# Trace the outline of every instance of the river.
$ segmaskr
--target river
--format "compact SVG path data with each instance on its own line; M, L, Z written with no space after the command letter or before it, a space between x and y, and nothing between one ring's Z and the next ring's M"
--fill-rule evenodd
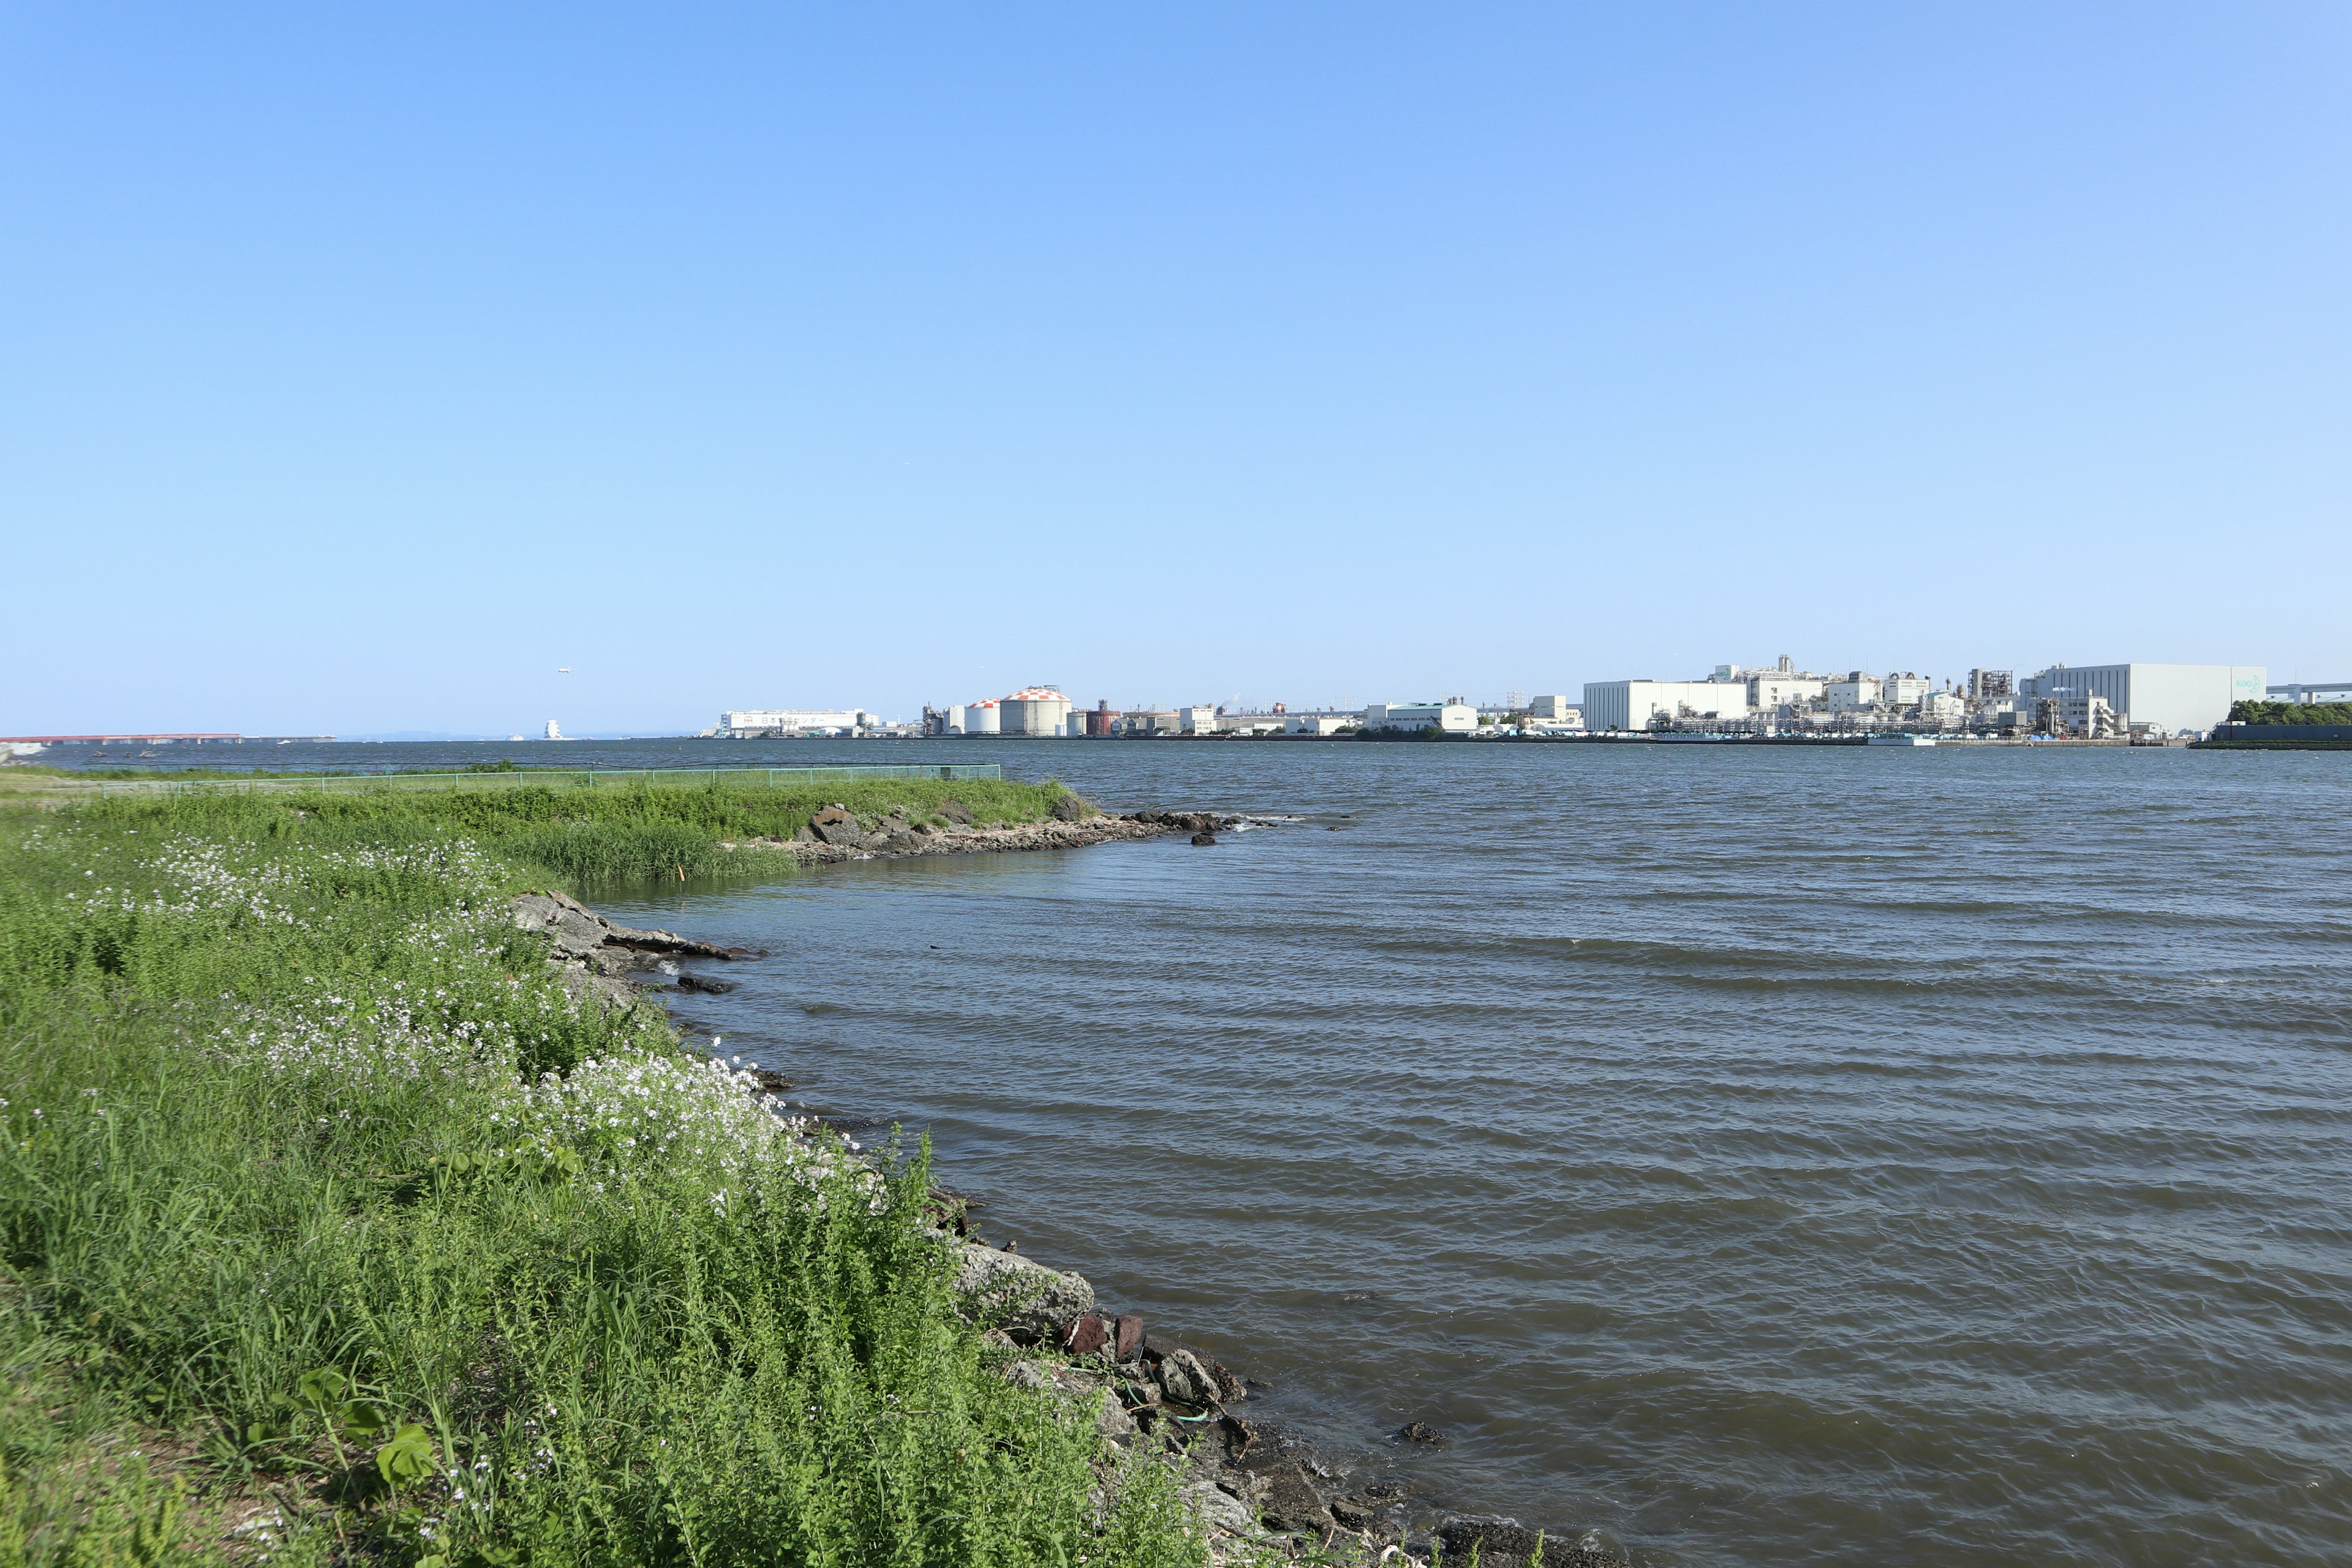
M530 746L529 762L1002 760L1012 776L1056 774L1107 805L1231 807L1304 818L1195 848L1180 838L1047 854L850 863L780 884L602 900L615 916L772 950L728 997L679 997L680 1021L791 1077L813 1107L929 1131L945 1181L982 1199L982 1226L1272 1384L1251 1407L1310 1436L1334 1468L1410 1482L1423 1508L1498 1514L1602 1539L1645 1564L2312 1564L2352 1559L2352 756L2102 750L982 742ZM468 761L509 747L291 747L271 763ZM1445 1434L1433 1447L1391 1436L1418 1419Z

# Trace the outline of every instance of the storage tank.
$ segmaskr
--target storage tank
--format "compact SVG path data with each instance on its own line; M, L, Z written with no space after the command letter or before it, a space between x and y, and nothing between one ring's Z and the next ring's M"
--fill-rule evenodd
M1068 697L1051 688L1032 687L1007 696L999 702L1001 733L1046 737L1066 734L1067 719L1073 706Z
M991 734L1000 732L1000 705L995 700L988 700L965 706L964 711L964 732L968 734Z

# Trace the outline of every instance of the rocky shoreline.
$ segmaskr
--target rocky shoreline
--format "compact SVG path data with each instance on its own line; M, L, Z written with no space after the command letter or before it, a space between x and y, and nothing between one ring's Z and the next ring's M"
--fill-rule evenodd
M1252 820L1234 814L1144 811L1124 814L1097 812L1073 795L1056 800L1053 816L1041 822L976 826L969 811L950 797L932 817L910 817L900 812L860 818L840 805L827 806L791 839L752 839L722 843L723 849L775 849L789 852L803 866L913 855L971 854L1080 847L1110 841L1141 839L1178 833L1192 834L1195 842L1213 842L1215 832L1246 826Z
M956 1287L976 1315L996 1321L988 1337L1003 1377L1089 1410L1105 1441L1125 1453L1145 1453L1169 1467L1216 1563L1283 1557L1369 1563L1468 1561L1475 1548L1483 1568L1528 1568L1537 1558L1552 1568L1603 1568L1619 1561L1576 1541L1544 1539L1515 1520L1447 1518L1416 1530L1410 1482L1349 1483L1292 1435L1244 1415L1252 1382L1196 1344L1148 1328L1141 1315L1104 1307L1087 1279L989 1243L972 1226L969 1201L943 1190L935 1194L934 1213L944 1242L955 1249ZM803 866L898 856L1060 848L1189 832L1194 844L1214 844L1214 833L1254 825L1234 813L1076 813L1047 822L993 827L892 816L863 821L832 806L793 840L746 840L748 847L788 849ZM664 931L621 926L560 891L514 899L515 924L550 938L548 963L573 998L609 1009L634 1005L649 986L724 994L734 984L683 969L680 960L763 957ZM1400 1443L1441 1441L1441 1434L1417 1422L1395 1435ZM780 1073L761 1072L762 1090L790 1088Z

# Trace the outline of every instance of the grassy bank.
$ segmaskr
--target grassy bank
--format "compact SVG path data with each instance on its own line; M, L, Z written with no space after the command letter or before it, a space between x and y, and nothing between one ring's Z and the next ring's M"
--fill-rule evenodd
M640 785L601 789L521 787L425 793L304 793L104 798L78 806L78 820L120 828L259 839L284 847L428 843L457 834L508 860L524 863L581 889L651 877L789 873L794 864L788 856L721 846L764 838L788 839L827 804L842 804L863 817L895 810L934 818L944 803L957 801L982 826L1042 820L1063 790L1060 785L990 781L870 780L803 785L725 787Z
M616 792L570 816L521 795L117 802L0 815L0 1565L242 1562L425 1564L1168 1564L1199 1560L1157 1466L1114 1477L1087 1415L998 1376L976 1325L962 1321L922 1215L928 1178L919 1152L872 1166L779 1121L723 1064L688 1059L657 1014L573 1011L503 910L509 893L547 879L521 853L550 831L789 833L824 797L867 805L854 785L780 800ZM1039 791L946 785L985 821L1042 809ZM923 804L924 785L890 784L891 804Z

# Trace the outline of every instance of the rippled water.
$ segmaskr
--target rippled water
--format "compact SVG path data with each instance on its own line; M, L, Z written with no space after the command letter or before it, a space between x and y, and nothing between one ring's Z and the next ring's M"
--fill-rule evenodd
M974 742L943 753L1058 773L1108 803L1297 811L1310 821L1194 849L1180 839L1054 854L850 864L774 886L606 905L776 955L730 971L738 994L679 999L678 1015L795 1079L814 1104L931 1130L946 1180L985 1198L984 1226L1276 1384L1260 1411L1306 1430L1338 1465L1413 1482L1425 1503L1600 1532L1648 1564L2352 1562L2352 757L2101 750L1949 751ZM1386 1436L1414 1418L1448 1434L1433 1450Z

